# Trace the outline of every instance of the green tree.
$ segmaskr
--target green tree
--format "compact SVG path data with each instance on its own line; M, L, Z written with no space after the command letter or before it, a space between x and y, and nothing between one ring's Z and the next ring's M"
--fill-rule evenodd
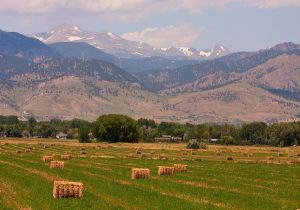
M99 117L94 124L94 131L93 133L95 137L99 140L107 141L112 143L115 142L137 142L139 137L139 129L136 121L128 116L115 114L110 114L108 115L104 115Z
M235 144L234 138L231 136L222 136L221 140L218 141L219 143L227 145L231 145Z
M269 127L267 130L268 135L270 139L272 145L277 146L283 147L286 146L299 145L300 143L300 124L296 123L277 123L279 124L274 124L270 126Z
M33 118L32 117L28 119L27 125L27 129L30 135L33 136L35 129L35 125L36 127L37 121Z
M204 139L209 140L210 138L210 133L208 129L207 129L203 132L202 137Z
M37 126L37 135L44 138L55 137L55 136L57 132L57 131L50 123L46 122L40 122Z
M249 141L254 144L262 144L267 143L267 136L266 134L267 126L265 123L261 122L252 122L254 123L244 124L242 127L240 131L240 135L241 139L248 141Z
M89 141L89 131L88 127L87 127L83 125L81 126L80 127L78 131L79 142L84 143L88 143Z
M155 128L157 127L155 121L150 119L139 118L137 122L139 126L144 128L147 129L151 128Z

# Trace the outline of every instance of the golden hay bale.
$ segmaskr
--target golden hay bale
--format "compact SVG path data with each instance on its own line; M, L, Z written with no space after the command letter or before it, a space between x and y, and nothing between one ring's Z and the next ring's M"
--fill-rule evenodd
M232 161L233 159L234 158L230 156L228 157L227 158L228 161Z
M64 167L64 161L51 161L50 164L50 168L56 168L63 169Z
M52 156L47 155L49 156L43 156L43 161L46 162L53 161L54 159L54 157Z
M149 178L150 176L150 169L146 168L132 168L131 178L134 179L142 179Z
M135 156L131 154L127 154L126 157L129 158L133 158Z
M168 158L163 154L159 155L158 158L162 160L166 160Z
M83 158L87 158L87 155L79 155L76 157Z
M158 175L174 175L175 168L173 167L162 166L158 166Z
M176 172L187 172L187 165L183 164L174 164L175 173Z
M56 198L82 198L83 194L83 184L80 182L59 181L58 181L54 181L53 193L53 197Z
M63 155L62 155L59 157L63 160L70 160L71 159L71 155L67 154Z
M288 164L300 164L300 160L294 159L289 161L288 160Z

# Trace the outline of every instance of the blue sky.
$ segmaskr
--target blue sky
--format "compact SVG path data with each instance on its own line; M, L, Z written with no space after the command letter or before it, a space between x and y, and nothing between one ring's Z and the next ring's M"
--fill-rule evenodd
M158 47L185 46L201 49L210 48L219 43L224 45L233 51L250 51L270 47L280 42L291 41L300 44L300 0L213 0L209 1L195 0L81 0L1 0L0 9L0 28L9 31L16 31L27 34L45 31L60 23L69 23L90 31L99 31L103 30L110 31L131 40L143 41Z

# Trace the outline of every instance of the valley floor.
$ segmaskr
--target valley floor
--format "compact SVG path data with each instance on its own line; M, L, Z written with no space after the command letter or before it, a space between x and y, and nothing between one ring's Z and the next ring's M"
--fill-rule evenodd
M300 208L300 167L300 147L292 147L288 148L223 146L209 145L207 150L186 150L184 144L125 144L121 143L111 144L98 143L92 144L80 144L75 141L60 142L55 140L9 139L0 139L0 209L15 209L32 210L47 209L51 210L62 209L146 209L230 209L234 210L243 209L263 210L272 209L295 209ZM82 199L54 199L52 195L53 180L81 181L84 185L84 194ZM161 165L171 166L175 163L188 164L188 171L184 173L177 173L173 176L157 176L157 167ZM49 168L49 164L42 161L42 155L54 155L57 160L61 154L71 154L73 159L65 161L65 166L63 170ZM149 179L131 180L131 171L132 167L150 168L152 174ZM137 149L141 150L141 154L136 154ZM230 156L234 160L227 160ZM31 147L31 152L27 149Z

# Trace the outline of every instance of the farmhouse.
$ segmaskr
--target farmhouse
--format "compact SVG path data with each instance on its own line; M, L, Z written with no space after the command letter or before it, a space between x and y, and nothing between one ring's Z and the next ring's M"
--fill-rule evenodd
M219 139L210 139L209 142L212 143L217 143Z
M63 140L67 139L67 134L66 134L62 132L61 132L57 134L56 137L58 139L65 139Z
M6 132L0 132L0 137L2 137L6 138L7 136Z
M155 137L155 142L180 142L184 139L181 137L174 137L170 135L163 135L160 137Z

